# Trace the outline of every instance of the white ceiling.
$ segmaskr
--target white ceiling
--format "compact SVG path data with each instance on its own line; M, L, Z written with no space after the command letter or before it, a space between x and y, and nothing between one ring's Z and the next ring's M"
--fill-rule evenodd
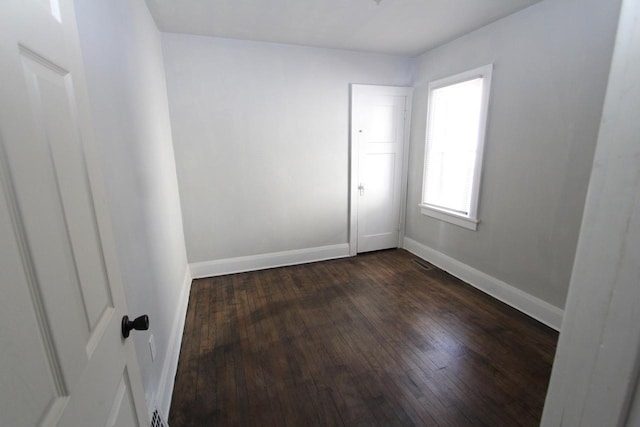
M378 5L375 0L146 0L160 31L282 43L414 56L535 3L541 0L381 0Z

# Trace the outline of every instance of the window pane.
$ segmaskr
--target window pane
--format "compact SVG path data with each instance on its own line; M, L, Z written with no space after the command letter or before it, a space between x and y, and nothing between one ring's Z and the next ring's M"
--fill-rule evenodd
M439 88L431 91L430 119L427 140L427 150L424 203L443 208L467 215L469 212L478 144L479 123L482 103L483 78L476 78L468 81Z

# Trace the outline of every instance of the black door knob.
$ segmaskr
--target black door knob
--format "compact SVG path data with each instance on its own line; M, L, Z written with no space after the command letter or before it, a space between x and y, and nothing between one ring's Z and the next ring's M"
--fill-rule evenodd
M140 330L148 330L149 326L149 319L147 315L143 315L138 317L131 322L126 314L122 319L122 336L125 338L129 337L131 329Z

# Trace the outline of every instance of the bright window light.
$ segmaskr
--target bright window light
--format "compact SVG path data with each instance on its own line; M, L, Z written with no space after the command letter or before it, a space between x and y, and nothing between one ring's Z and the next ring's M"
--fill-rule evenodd
M433 82L429 84L429 98L423 192L422 213L475 230L478 222L477 215L478 196L491 73L492 66L491 65Z

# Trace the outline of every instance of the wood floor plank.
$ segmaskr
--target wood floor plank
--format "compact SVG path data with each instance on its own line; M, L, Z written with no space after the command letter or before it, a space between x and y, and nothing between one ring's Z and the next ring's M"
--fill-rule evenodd
M323 426L327 425L434 426L500 425L533 426L539 423L557 340L557 333L437 268L423 269L414 262L415 257L404 250L387 250L331 261L197 280L192 285L169 421L172 427L232 425L245 426Z

